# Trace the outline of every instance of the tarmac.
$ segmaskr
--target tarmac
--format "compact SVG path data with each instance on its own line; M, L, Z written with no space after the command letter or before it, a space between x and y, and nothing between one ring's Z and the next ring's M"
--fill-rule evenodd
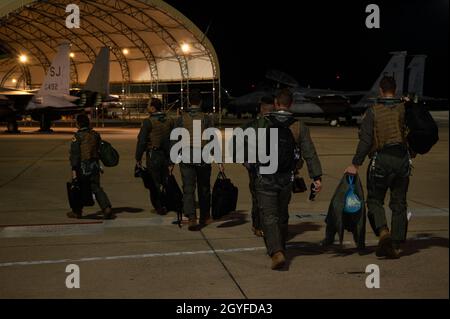
M355 249L351 233L345 233L343 248L337 244L327 251L318 245L324 236L324 220L332 195L357 146L357 127L331 127L312 121L310 130L323 166L323 190L314 202L307 201L308 193L295 194L291 200L287 267L280 271L270 270L270 258L266 255L263 239L253 236L250 216L251 200L245 168L238 164L226 164L226 174L240 190L237 211L197 232L172 224L176 217L174 211L160 217L152 210L148 194L141 180L134 177L134 153L138 128L98 128L104 139L112 143L120 153L120 164L113 168L105 168L102 184L110 198L117 216L116 220L102 221L98 205L84 209L84 219L68 219L65 214L69 211L65 183L70 180L69 147L74 128L56 128L54 134L39 134L35 128L27 127L18 135L0 134L0 298L142 298L161 299L222 298L242 299L379 298L449 298L449 176L448 111L436 115L440 128L440 140L430 153L416 158L407 201L411 214L407 240L399 260L378 259L374 253L377 239L367 224L367 252L359 254ZM66 266L76 263L80 270L80 288L68 289L66 285ZM366 288L367 265L378 265L380 272L380 288ZM361 178L365 186L367 162L361 169ZM212 185L217 175L217 165L213 165ZM175 174L181 186L179 169L175 168ZM305 167L301 173L306 177Z

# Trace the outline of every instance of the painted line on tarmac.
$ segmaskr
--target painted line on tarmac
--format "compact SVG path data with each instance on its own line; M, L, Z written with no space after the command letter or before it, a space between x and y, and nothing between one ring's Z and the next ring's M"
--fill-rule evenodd
M182 252L160 253L155 253L132 255L113 256L99 257L94 257L75 259L46 260L36 261L8 262L10 263L0 263L0 267L23 266L27 266L49 264L71 263L82 262L101 261L105 261L127 259L139 259L159 257L163 257L186 256L207 254L224 253L249 252L250 251L264 250L266 247L251 247L247 248L222 249L210 250L194 251Z
M131 255L112 256L94 257L88 257L76 259L43 260L0 263L0 268L3 268L17 266L28 266L53 264L85 262L100 261L106 261L130 259L140 259L160 257L192 256L195 255L208 255L220 253L235 253L265 250L267 247L259 247L236 248L226 249L221 249L180 252L158 253L139 254ZM310 242L312 243L288 244L286 248L307 248L313 246L320 248L320 244L316 242ZM436 239L433 237L423 236L425 237L421 237L409 238L408 241L423 241ZM375 245L379 242L376 240L367 240L365 245ZM354 243L350 241L344 241L342 245L354 245Z
M32 167L36 164L41 160L61 146L62 146L68 142L64 141L61 143L59 143L51 148L51 149L47 151L42 155L40 156L23 169L16 175L12 178L5 182L1 184L0 183L0 188L2 188L7 185L16 180Z

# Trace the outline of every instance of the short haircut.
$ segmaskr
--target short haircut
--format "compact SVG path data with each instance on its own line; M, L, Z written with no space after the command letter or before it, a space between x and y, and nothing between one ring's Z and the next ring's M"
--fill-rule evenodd
M89 117L85 114L78 114L76 118L77 125L81 128L85 127L89 127L90 126L90 122Z
M162 103L160 99L156 98L151 98L149 106L154 107L157 111L161 111L162 107Z
M293 101L293 96L290 90L286 88L284 89L282 89L276 96L277 103L282 106L286 106L286 107L290 106Z
M202 101L202 97L200 91L196 89L189 91L189 101L190 105L196 105L196 106L200 105Z
M383 78L381 80L379 85L383 92L388 93L395 93L396 91L396 82L394 77L392 76L383 76Z

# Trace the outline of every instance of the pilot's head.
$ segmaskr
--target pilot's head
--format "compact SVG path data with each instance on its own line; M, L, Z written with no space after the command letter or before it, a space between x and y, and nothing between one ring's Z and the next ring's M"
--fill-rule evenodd
M277 111L280 110L288 110L291 106L293 101L293 97L291 92L289 89L285 88L286 89L283 89L276 95L274 104Z
M162 108L162 103L160 99L156 98L151 98L151 100L149 102L148 108L148 112L151 113L160 112Z
M263 115L272 112L274 108L274 100L273 96L268 95L262 97L260 103L260 114Z
M81 129L82 128L89 128L90 126L90 122L89 117L85 114L78 114L76 118L76 123L77 127Z
M396 82L394 77L390 76L384 76L381 80L379 85L380 93L381 97L394 97L396 92Z

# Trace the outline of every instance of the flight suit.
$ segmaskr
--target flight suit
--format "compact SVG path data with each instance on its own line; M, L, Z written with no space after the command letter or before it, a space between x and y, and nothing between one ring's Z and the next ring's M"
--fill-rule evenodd
M97 201L102 210L112 206L111 205L109 198L100 185L100 172L101 174L99 159L99 150L101 139L100 134L89 128L84 127L78 130L73 137L70 149L70 162L73 170L77 172L77 178L82 179L87 179L90 183L92 194L93 192Z
M201 120L201 128L202 132L206 129L214 126L214 122L212 117L202 112L199 107L192 106L180 116L175 127L183 127L189 132L191 140L189 146L183 147L181 152L191 152L190 156L191 162L187 163L181 161L180 168L183 185L183 209L185 216L191 219L196 218L195 193L196 187L197 189L199 206L200 210L200 223L206 222L211 217L211 188L210 184L211 170L211 164L204 163L203 160L199 163L192 163L194 148L192 140L193 136L193 120ZM200 149L208 142L202 140Z
M158 213L163 209L163 204L161 201L161 184L168 175L168 167L170 163L169 154L169 139L171 130L173 129L174 123L172 119L167 118L165 114L161 112L157 112L152 114L149 118L144 120L138 136L135 157L136 161L141 161L144 151L146 154L146 167L152 178L154 187L149 190L151 203Z
M390 192L390 201L389 206L392 210L391 235L394 243L403 242L406 238L408 222L407 217L407 195L411 165L411 161L406 139L405 108L401 100L390 98L392 99L379 99L376 104L368 109L364 115L359 134L359 143L352 164L361 166L366 156L370 156L370 162L367 174L367 194L368 217L375 234L379 237L381 228L387 227L387 223L384 206L384 201L388 188Z
M255 188L257 196L257 201L263 228L264 236L267 252L271 256L278 251L285 251L285 245L288 234L288 228L289 214L288 207L291 199L294 171L301 164L297 164L297 167L290 172L270 174L259 174L257 171L257 177L255 181ZM322 170L320 161L316 152L315 147L310 135L309 130L301 121L295 121L289 126L300 149L301 158L298 163L302 163L302 159L306 161L311 179L317 180L321 178L322 174ZM271 114L277 116L277 112ZM292 114L290 118L292 122Z
M255 230L262 230L261 220L257 200L257 196L255 186L255 182L257 174L256 173L256 169L254 165L245 164L248 172L249 178L249 187L252 199L252 206L251 210L252 226ZM266 128L269 123L266 117L262 116L258 116L255 120L251 121L242 127L244 131L248 128L252 128L256 130L256 134L258 128Z

